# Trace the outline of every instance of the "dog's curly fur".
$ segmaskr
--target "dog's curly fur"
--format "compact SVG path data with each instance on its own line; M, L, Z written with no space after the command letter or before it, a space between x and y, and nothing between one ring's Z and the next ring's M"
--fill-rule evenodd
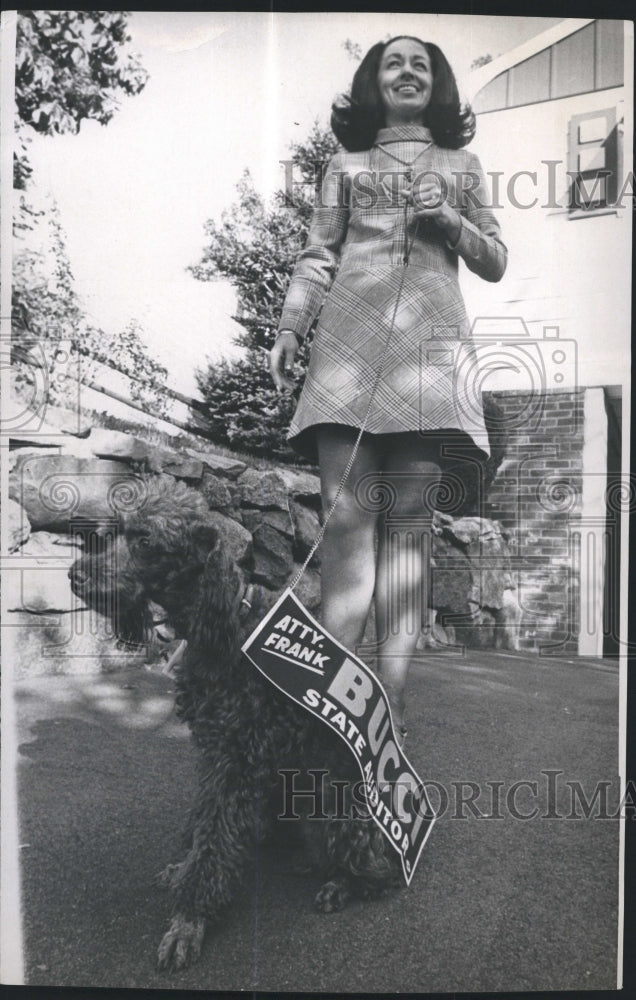
M121 517L121 529L101 553L83 555L68 571L74 591L95 608L117 611L127 639L140 641L147 630L149 602L162 605L175 631L187 640L185 654L175 673L177 713L189 726L199 754L198 784L186 832L187 854L179 864L170 865L160 877L172 894L172 920L158 950L159 967L181 968L199 955L206 928L230 902L260 839L271 829L281 808L280 770L323 769L338 779L359 777L337 737L268 683L241 654L241 644L258 622L258 608L244 623L239 620L239 607L244 581L242 570L229 558L202 496L169 476L142 479L143 497L138 509ZM373 821L365 818L306 821L302 825L314 865L320 869L324 883L315 898L316 907L326 912L343 908L352 893L364 897L376 895L398 882L396 858Z

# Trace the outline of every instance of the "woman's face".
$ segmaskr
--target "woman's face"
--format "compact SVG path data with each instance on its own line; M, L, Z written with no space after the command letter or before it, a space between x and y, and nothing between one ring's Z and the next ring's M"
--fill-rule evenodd
M432 95L433 77L430 58L426 49L420 42L404 37L391 43L384 49L378 73L378 85L385 112L385 125L389 126L404 123L421 122Z

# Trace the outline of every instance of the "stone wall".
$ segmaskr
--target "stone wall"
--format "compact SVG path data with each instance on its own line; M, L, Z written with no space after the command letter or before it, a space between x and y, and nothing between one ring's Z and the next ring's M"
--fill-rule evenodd
M107 621L84 606L71 592L66 571L83 548L86 525L113 522L132 497L131 477L163 473L185 481L202 494L229 550L257 586L262 609L270 607L296 574L320 527L321 509L318 477L307 471L253 465L214 452L211 448L174 451L122 432L96 428L83 430L81 436L45 427L36 434L11 440L10 499L8 513L8 548L3 585L5 633L17 675L114 670L136 657L141 664L171 652L159 639L137 652L120 646ZM515 646L517 611L505 540L497 523L480 518L436 514L432 529L434 612L422 632L421 645L436 648L458 644ZM320 613L320 555L317 551L295 591L312 613ZM366 639L374 640L372 621Z

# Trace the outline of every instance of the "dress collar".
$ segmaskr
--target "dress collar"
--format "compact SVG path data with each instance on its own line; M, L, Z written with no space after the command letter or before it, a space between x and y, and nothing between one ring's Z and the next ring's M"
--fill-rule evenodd
M375 144L403 141L421 141L432 142L432 136L430 131L426 126L415 124L405 124L380 129L377 133L375 140Z

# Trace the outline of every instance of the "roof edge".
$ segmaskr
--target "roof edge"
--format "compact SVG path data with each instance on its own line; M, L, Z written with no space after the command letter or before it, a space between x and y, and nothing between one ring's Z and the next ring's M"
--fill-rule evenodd
M478 92L489 82L506 70L540 52L598 19L599 18L568 18L550 28L500 56L483 66L476 69L469 74L468 80L469 100L473 99Z

